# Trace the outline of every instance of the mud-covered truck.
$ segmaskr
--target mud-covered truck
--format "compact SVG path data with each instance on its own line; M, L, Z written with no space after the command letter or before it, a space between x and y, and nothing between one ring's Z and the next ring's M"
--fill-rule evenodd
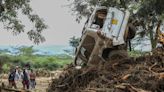
M75 66L90 65L91 65L99 64L99 62L104 62L108 61L114 56L119 57L117 58L126 57L127 55L127 44L128 40L133 38L135 34L135 28L129 23L129 19L130 13L128 10L120 9L112 7L108 7L99 6L98 8L97 6L89 18L86 22L83 29L82 34L79 45L76 49L75 53L75 57L74 62Z

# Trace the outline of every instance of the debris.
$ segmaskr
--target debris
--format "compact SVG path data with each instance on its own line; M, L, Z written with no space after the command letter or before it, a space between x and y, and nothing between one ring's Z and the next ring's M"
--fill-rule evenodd
M64 71L60 76L58 79L53 79L48 89L48 92L163 92L164 90L164 49L160 48L156 48L158 49L154 50L152 55L141 56L137 58L128 58L121 60L105 62L101 63L95 67L91 68L92 67L85 67L77 70L76 68L71 65L64 69Z

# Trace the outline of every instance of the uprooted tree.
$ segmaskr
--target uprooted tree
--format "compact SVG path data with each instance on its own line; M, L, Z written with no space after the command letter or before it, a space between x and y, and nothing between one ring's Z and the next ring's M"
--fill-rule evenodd
M116 7L128 9L131 13L131 16L132 22L136 27L140 27L140 31L141 30L138 34L140 35L137 37L142 38L146 37L150 40L151 44L151 47L154 48L156 47L157 43L156 37L154 36L155 32L154 30L157 26L158 22L163 19L164 19L164 8L163 3L164 5L164 0L73 0L73 3L71 4L71 8L74 14L76 14L76 21L78 21L78 22L84 17L89 17L93 10L95 6L101 4L99 5L110 7ZM138 38L137 40L139 40Z
M45 41L45 39L41 34L42 31L47 28L47 25L45 25L43 19L41 19L38 15L33 13L33 9L30 6L30 4L31 0L0 0L0 23L1 21L4 25L4 28L8 30L11 30L12 31L14 35L18 35L20 33L27 32L27 34L30 40L37 44L41 42ZM22 15L24 15L28 17L28 18L32 24L33 25L33 29L29 30L30 31L25 31L25 26L26 25L22 24L21 20L20 20L18 15L20 14L18 13L22 13Z

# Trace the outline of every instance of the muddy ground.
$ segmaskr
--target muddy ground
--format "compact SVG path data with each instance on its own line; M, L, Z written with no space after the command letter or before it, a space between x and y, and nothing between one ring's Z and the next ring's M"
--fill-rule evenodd
M54 79L50 85L49 88L48 92L164 92L164 49L162 48L156 48L158 49L154 50L152 54L151 53L147 55L135 58L131 57L126 58L117 60L112 60L108 62L100 62L99 65L92 67L85 67L79 70L75 69L72 64L68 66L62 71L64 71L60 76L58 79Z

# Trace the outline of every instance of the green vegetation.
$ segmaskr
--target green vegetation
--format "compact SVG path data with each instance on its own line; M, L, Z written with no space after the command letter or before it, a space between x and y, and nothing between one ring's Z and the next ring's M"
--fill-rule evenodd
M4 72L8 72L10 68L17 65L21 67L22 67L26 64L28 63L30 64L32 68L37 69L56 70L54 69L62 68L63 66L72 62L72 58L69 56L65 55L65 57L61 58L57 57L59 56L54 56L38 55L33 55L33 57L23 56L18 56L6 55L2 55L1 57L1 61L4 63L2 67L2 68ZM3 62L2 60L3 58Z
M137 51L129 51L128 54L130 57L138 57L143 55L144 53L145 52Z
M67 55L39 55L34 54L34 52L36 52L33 48L33 46L27 47L28 46L24 46L15 48L14 49L18 51L15 55L10 55L6 53L5 52L0 54L0 64L2 65L2 69L4 72L8 72L13 66L18 66L22 67L26 65L26 64L30 64L31 68L37 69L54 70L60 68L64 67L63 66L72 62L72 57ZM7 49L6 52L8 52Z
M34 48L33 50L33 46L22 46L20 47L13 48L18 51L18 52L13 55L11 55L7 54L8 50L4 50L0 51L4 53L0 53L0 65L2 65L2 70L7 73L10 69L11 68L15 66L18 66L23 67L27 64L30 64L31 68L39 70L55 70L61 68L63 68L66 64L70 64L73 60L74 59L70 56L66 55L61 54L63 55L38 55L33 53L37 52ZM130 57L136 57L141 56L146 52L136 51L132 51L128 52L128 53Z
M74 47L75 49L79 44L80 38L77 37L77 38L74 36L70 38L69 42L70 46Z

